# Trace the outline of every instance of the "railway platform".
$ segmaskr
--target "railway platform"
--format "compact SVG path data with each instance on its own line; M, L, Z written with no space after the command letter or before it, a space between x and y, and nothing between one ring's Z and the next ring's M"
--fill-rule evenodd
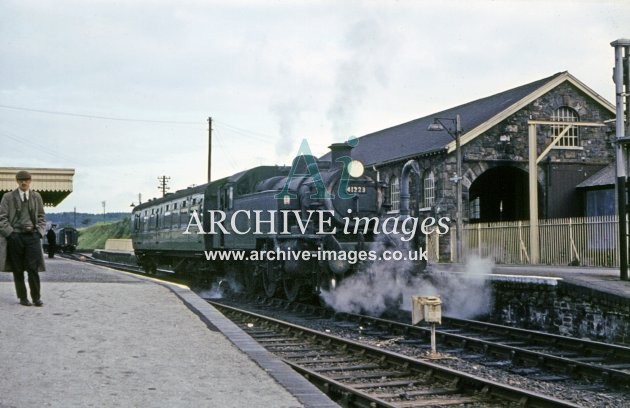
M186 287L164 283L90 264L56 258L47 260L47 271L41 273L43 307L27 307L19 305L10 273L0 273L0 407L247 407L338 407L311 384L261 347L239 328Z
M620 273L618 268L569 267L540 265L502 265L494 267L493 272L495 274L525 276L547 277L560 279L567 284L596 292L630 300L630 281L624 281L620 280Z
M544 281L550 282L555 281L570 285L581 290L587 290L604 295L608 295L630 301L630 281L620 281L620 273L618 268L607 268L559 266L541 265L492 265L490 272L484 268L484 272L479 272L474 266L458 264L438 264L433 266L433 270L439 272L460 272L468 269L468 273L485 273L492 274L494 279L500 279L524 282L529 279L540 283Z

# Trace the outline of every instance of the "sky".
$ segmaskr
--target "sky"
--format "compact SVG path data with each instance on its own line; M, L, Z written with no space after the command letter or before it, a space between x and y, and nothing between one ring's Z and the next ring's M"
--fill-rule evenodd
M212 117L212 180L258 165L290 165L303 139L316 157L326 153L331 143L344 141L543 78L566 70L614 104L612 40L630 37L630 1L576 1L400 1L177 0L1 0L0 5L0 167L75 168L74 191L51 212L72 211L98 213L107 212L132 210L130 204L161 196L158 178L167 175L170 192L207 182L208 118Z

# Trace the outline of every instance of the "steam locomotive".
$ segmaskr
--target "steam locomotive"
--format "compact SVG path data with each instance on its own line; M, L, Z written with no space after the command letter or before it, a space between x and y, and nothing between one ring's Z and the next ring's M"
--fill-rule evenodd
M290 301L315 295L322 289L331 289L342 279L356 272L361 263L349 256L368 247L378 236L364 224L368 218L381 216L387 208L384 199L386 186L374 171L364 169L361 163L351 158L351 146L345 142L331 145L330 161L323 161L308 155L300 155L294 159L292 166L262 166L249 169L216 181L182 190L136 206L132 213L132 242L139 264L149 273L154 273L159 265L170 266L176 273L193 274L209 279L219 277L233 280L245 292L263 291L269 297L284 294Z

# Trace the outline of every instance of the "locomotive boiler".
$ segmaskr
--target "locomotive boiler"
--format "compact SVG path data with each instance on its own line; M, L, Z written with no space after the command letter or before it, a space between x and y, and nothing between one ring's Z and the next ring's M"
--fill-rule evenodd
M192 274L207 279L219 278L232 279L243 291L252 292L262 290L269 297L283 293L290 300L313 296L323 289L331 289L341 280L358 270L364 261L356 256L366 250L377 234L366 224L383 215L385 183L380 182L376 172L364 169L361 163L351 158L351 148L346 142L331 145L331 161L323 161L308 155L300 155L294 159L292 166L260 166L199 186L178 191L135 207L132 213L132 240L139 263L151 274L160 265L168 266L178 273Z

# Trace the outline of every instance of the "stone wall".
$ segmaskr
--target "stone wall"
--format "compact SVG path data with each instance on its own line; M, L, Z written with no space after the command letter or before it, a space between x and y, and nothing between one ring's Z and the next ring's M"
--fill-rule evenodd
M598 122L613 118L613 114L574 86L565 82L462 146L463 221L469 223L469 189L476 179L486 171L498 166L510 166L528 173L528 120L549 120L556 109L567 106L577 112L580 121ZM577 184L614 160L613 135L604 127L582 127L579 131L580 146L573 148L552 149L538 168L540 217L568 217L580 215L581 207L573 185L560 182L550 172L562 169L581 173L579 178L570 182ZM449 216L455 226L456 200L456 185L450 180L456 172L456 152L448 154L442 152L416 158L424 175L433 169L435 177L435 205L430 209L420 213L416 210L423 207L422 187L412 192L412 203L417 202L411 216ZM551 126L539 126L537 134L538 154L553 140ZM400 176L404 161L379 167L384 181ZM440 241L440 257L444 260L450 260L450 241L446 238ZM509 143L501 141L501 136L509 136ZM466 121L463 117L464 134L472 129L465 129ZM564 191L550 191L555 188Z
M588 338L592 340L630 344L630 299L605 294L562 282L554 286L550 285L507 282L493 282L494 295L493 310L490 320L495 323L575 337Z

